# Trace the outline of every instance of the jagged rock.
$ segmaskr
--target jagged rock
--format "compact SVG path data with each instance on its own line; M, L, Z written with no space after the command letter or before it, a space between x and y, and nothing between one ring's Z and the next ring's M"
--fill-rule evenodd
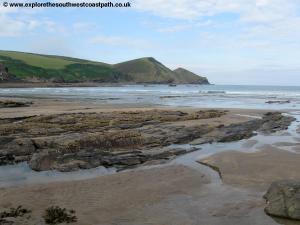
M15 157L11 154L2 154L4 155L0 155L0 166L4 165L8 165L16 163L15 162Z
M29 162L31 159L31 155L26 155L24 156L14 156L14 163L27 162Z
M262 119L255 119L247 122L225 126L220 128L220 134L214 137L214 141L225 142L230 142L249 138L255 135L254 131L259 131L263 133L272 133L277 131L284 130L288 129L289 125L295 120L295 118L283 115L279 112L269 112L264 115Z
M31 102L23 102L19 101L5 100L0 100L0 108L11 108L24 107L28 107L34 103Z
M287 101L282 100L284 101L277 100L275 101L267 101L266 104L287 104L291 102L290 100L285 100Z
M127 167L140 164L144 161L143 158L143 156L139 155L131 154L127 154L125 155L121 155L115 156L109 155L101 158L101 165L105 166L106 167L116 166L121 167Z
M194 149L170 149L166 146L174 144L220 142L236 141L255 135L255 131L272 132L287 128L294 118L284 116L279 113L268 113L261 119L254 119L250 121L226 126L205 124L199 125L192 123L175 123L181 121L198 120L210 118L217 118L227 113L222 110L205 110L188 113L170 110L150 110L144 111L101 113L83 113L41 116L0 120L0 165L4 165L27 161L32 169L38 171L56 169L64 172L73 170L94 168L100 166L122 169L130 168L153 161L170 160L179 155L187 153Z
M6 145L7 144L11 142L15 139L14 137L6 136L0 136L0 146Z
M36 150L34 144L31 139L27 138L22 138L18 139L15 139L7 144L5 145L4 145L7 153L16 156L32 155Z
M261 124L262 124L261 120L257 119L255 120L253 120L246 122L238 124L234 124L220 128L221 135L217 138L219 142L229 142L236 141L249 138L255 135L254 132L254 131L258 130Z
M270 215L280 217L297 220L300 220L300 181L279 181L271 184L271 186L267 192L264 196L267 202L267 206L265 209L266 213Z
M295 118L289 116L285 116L283 115L279 112L268 112L270 113L266 113L262 119L263 121L263 123L259 131L266 133L270 133L282 130L286 130L292 122L296 120Z
M10 77L8 73L8 69L4 64L0 63L0 81L5 81L10 79Z
M89 168L88 165L88 163L80 160L72 160L68 162L63 164L58 164L54 167L52 168L55 169L61 172L67 172L76 171L80 169L85 169Z
M41 152L33 154L33 155L29 163L29 167L33 170L37 171L41 171L50 170L54 168L54 164L56 159L55 155L49 150L43 150L45 151Z
M200 137L204 134L205 134L213 130L214 127L212 127L207 125L203 125L201 126L183 127L183 128L176 130L176 127L175 129L175 133L173 130L174 135L170 135L167 140L170 143L180 144L187 143ZM170 134L172 134L171 131Z

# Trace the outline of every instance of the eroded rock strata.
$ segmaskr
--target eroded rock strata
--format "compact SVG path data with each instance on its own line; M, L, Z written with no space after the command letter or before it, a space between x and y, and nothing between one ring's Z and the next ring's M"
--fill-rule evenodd
M0 100L0 108L11 108L24 107L28 107L34 103L31 102L24 102L20 101L4 100Z
M220 142L227 142L239 140L255 135L254 130L268 133L287 128L294 119L277 113L266 113L262 119L254 119L250 121L226 126L198 122L206 119L222 117L227 113L222 110L207 110L188 113L179 111L165 110L149 110L147 111L89 113L65 114L46 116L38 116L27 118L4 119L0 120L0 165L13 164L26 161L33 170L40 171L55 169L61 171L69 171L92 168L100 166L109 167L115 167L120 170L159 160L168 160L191 151L197 150L197 148L185 149L168 147L173 144Z

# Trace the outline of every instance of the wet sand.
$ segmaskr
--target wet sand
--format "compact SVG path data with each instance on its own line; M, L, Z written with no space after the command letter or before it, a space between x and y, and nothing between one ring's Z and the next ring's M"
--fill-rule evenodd
M33 224L38 223L46 207L53 205L75 209L78 220L77 224L85 225L90 224L102 224L139 225L146 224L157 225L170 224L174 225L223 224L252 224L277 224L269 217L264 214L263 209L264 203L259 193L233 188L226 185L216 186L210 183L208 177L198 171L180 165L137 171L133 171L116 174L83 181L61 182L44 185L31 185L27 186L1 189L0 194L1 199L0 208L6 208L21 204L25 207L32 209L34 213L30 220Z
M251 153L232 151L222 152L201 160L200 161L219 168L222 175L223 182L229 185L246 188L251 188L263 191L267 190L267 189L273 181L291 179L300 180L300 154L298 154L270 146L267 145L257 152Z
M102 102L95 103L91 102L56 99L47 99L25 98L8 98L0 97L0 100L9 100L27 102L32 102L33 104L29 107L7 108L0 108L0 118L7 118L22 117L40 115L48 115L70 113L86 113L103 112L124 111L149 110L156 109L181 110L190 112L200 110L203 108L179 107L170 107L159 105L133 104L117 104L107 103L106 101ZM235 122L236 123L246 121L252 119L256 117L261 117L265 113L272 110L241 109L225 109L229 111L227 116L218 121L228 124ZM204 123L208 121L203 120Z

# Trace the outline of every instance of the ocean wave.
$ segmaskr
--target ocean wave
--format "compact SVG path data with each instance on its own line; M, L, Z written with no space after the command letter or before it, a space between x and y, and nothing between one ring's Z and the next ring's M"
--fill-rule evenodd
M204 94L226 94L226 91L216 91L212 90L210 91L200 91L197 93Z

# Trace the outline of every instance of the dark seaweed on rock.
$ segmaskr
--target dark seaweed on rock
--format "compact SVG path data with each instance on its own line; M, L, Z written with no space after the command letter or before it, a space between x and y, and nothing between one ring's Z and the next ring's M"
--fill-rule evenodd
M289 125L296 119L288 116L284 116L278 112L269 112L264 115L262 119L256 119L242 123L229 125L220 129L221 135L214 141L224 142L228 142L235 141L243 139L247 139L255 135L256 135L255 131L266 133L271 133L279 131L288 129Z
M196 149L168 148L173 144L186 144L197 140L201 143L216 142L230 142L252 137L258 131L267 133L289 128L288 127L294 118L284 116L280 113L268 113L261 119L256 119L246 122L224 126L202 123L197 125L197 120L222 117L227 112L222 110L205 110L188 113L179 111L167 110L147 110L149 111L85 113L40 116L10 120L1 120L0 127L0 165L12 164L26 161L33 170L40 171L49 170L70 171L93 168L100 166L109 167L114 167L120 170L159 160L167 160L172 159L178 155L187 153Z
M31 102L23 102L19 101L5 100L0 100L0 108L11 108L24 107L28 107L34 103Z
M31 212L32 211L25 208L22 207L24 206L19 206L16 208L10 208L10 210L8 211L4 211L0 213L0 225L10 225L15 224L14 221L20 218L22 218L30 214ZM26 218L25 219L26 221Z
M26 214L32 213L31 212L31 211L27 209L22 207L23 206L19 206L16 208L10 208L10 210L8 212L6 211L0 213L0 217L1 219L9 217L15 217L13 218L20 217L21 217L25 215Z
M75 211L73 210L68 210L65 208L61 208L57 206L52 206L48 208L47 208L43 217L46 223L47 224L54 225L64 223L73 223L77 221L77 217L73 214L75 214Z

